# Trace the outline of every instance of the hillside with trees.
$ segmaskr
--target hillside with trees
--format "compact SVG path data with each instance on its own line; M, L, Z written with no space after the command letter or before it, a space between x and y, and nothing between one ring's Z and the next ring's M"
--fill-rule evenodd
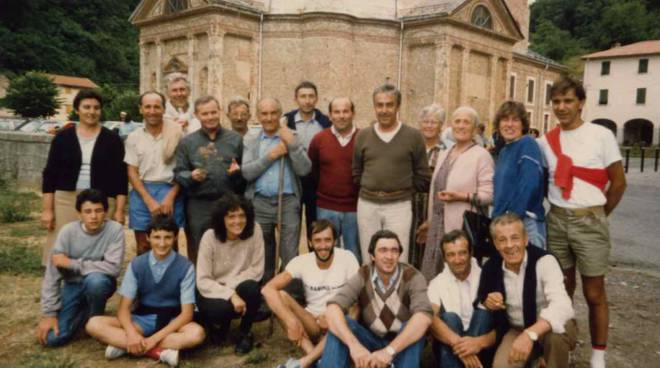
M116 90L130 90L137 91L139 82L138 30L129 23L128 19L140 0L87 0L83 1L63 0L8 0L0 2L0 73L6 74L11 78L29 71L41 71L50 73L86 77L103 86L108 86Z
M644 40L660 39L660 1L654 0L536 0L531 6L530 39L531 43L530 48L548 57L568 65L572 73L582 75L582 64L579 56L592 52L611 48L617 43L624 45Z

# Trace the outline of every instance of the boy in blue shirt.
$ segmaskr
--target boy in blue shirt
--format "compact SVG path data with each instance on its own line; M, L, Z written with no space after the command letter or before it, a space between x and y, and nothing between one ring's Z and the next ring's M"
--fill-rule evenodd
M137 356L147 356L175 367L178 363L179 350L193 347L202 343L205 336L203 328L193 321L195 278L194 268L191 262L172 250L178 231L178 227L171 216L159 215L152 219L147 228L147 236L152 250L133 259L127 269L119 293L122 297L116 317L98 316L90 319L86 326L87 333L109 346L105 350L106 359L113 359L128 353ZM135 301L136 308L130 310Z

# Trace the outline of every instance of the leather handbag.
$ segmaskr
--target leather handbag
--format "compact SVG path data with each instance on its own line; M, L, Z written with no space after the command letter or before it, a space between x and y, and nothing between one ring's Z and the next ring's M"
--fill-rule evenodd
M471 206L470 210L465 211L463 215L463 229L466 233L473 249L473 256L476 258L480 265L483 264L483 258L490 258L497 254L494 244L491 237L489 228L491 220L487 213L486 207L479 205L476 194L471 195Z

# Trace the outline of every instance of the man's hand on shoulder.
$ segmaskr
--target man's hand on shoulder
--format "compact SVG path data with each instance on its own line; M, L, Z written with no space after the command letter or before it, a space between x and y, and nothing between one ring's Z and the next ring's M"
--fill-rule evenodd
M53 316L43 316L40 321L37 327L36 333L38 340L41 344L45 346L47 341L47 337L50 330L54 331L55 336L59 336L59 332L58 321L57 317Z

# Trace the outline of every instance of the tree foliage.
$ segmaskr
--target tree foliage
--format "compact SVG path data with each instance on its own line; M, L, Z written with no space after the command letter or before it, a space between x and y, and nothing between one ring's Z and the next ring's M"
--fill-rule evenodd
M530 48L538 52L568 65L576 65L576 57L589 53L610 48L617 43L624 45L644 40L655 39L660 39L660 2L656 0L536 0L531 6L530 39L531 43Z
M140 0L87 0L83 1L61 0L33 0L27 1L9 0L0 2L0 71L11 72L18 75L30 70L40 70L51 73L87 77L99 84L108 84L127 89L137 89L139 70L138 30L127 21Z
M59 92L54 83L45 75L34 72L29 72L13 79L7 91L6 97L2 101L2 105L12 110L16 113L24 117L32 118L39 117L47 117L55 114L60 102L58 98Z

